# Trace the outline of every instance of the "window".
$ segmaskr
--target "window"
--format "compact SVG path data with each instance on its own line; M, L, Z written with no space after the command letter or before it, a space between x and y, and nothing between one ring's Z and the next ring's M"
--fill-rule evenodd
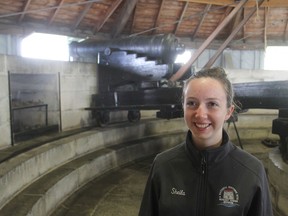
M288 46L268 46L266 49L264 61L264 69L267 70L288 70L288 63L287 59L288 53Z
M178 54L176 58L175 63L181 63L186 64L189 60L190 59L192 54L191 51L186 50L184 53L180 54Z
M21 49L21 56L31 58L44 59L49 60L53 60L68 61L69 59L69 44L68 37L66 36L48 34L38 33L33 33L22 40Z

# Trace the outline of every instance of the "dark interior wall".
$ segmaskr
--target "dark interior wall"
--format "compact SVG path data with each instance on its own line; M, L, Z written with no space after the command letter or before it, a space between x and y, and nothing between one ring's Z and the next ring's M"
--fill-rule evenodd
M14 127L14 131L20 131L38 128L41 127L46 126L46 107L47 109L47 121L48 125L53 125L59 123L59 99L57 74L24 74L16 73L18 74L11 73L10 76L11 102L13 113L14 120L13 121Z

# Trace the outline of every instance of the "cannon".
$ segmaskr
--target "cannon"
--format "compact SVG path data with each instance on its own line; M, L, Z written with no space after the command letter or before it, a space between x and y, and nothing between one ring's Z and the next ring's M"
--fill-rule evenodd
M72 42L70 45L70 56L76 59L82 58L97 59L99 76L98 94L92 95L91 107L85 109L92 110L100 125L104 125L109 122L109 112L116 110L128 110L128 121L136 121L140 119L140 110L158 109L165 110L174 105L164 100L168 93L177 89L166 88L169 84L168 79L182 66L174 63L177 56L185 51L184 45L172 34L166 35L142 36L122 38L110 41L103 41L83 43ZM174 106L173 110L177 109Z
M166 35L144 36L130 37L122 38L110 41L105 41L85 43L72 42L70 45L70 55L73 57L97 57L97 53L103 52L107 55L111 54L115 50L129 51L151 57L152 58L162 59L164 63L174 63L176 55L175 54L183 52L185 49L184 44L180 43L179 39L172 34L168 34Z
M141 77L141 79L148 80L158 80L162 78L167 78L171 76L173 72L173 66L177 54L183 53L185 50L184 44L180 43L179 39L170 33L166 35L142 36L125 38L109 41L103 41L95 43L80 43L74 42L70 44L70 55L74 58L98 58L98 64L103 65L110 66Z
M113 40L83 43L72 42L70 45L70 55L74 58L93 58L97 59L99 76L99 93L92 96L92 102L89 110L130 110L144 109L167 110L166 115L164 111L159 113L159 117L164 118L171 118L181 116L181 99L182 89L181 82L195 72L191 69L175 84L168 79L182 66L174 63L176 56L184 52L185 48L181 41L172 34L162 35L127 37ZM275 109L288 108L288 81L275 81L273 82L239 83L234 85L235 97L241 106L242 110L254 108ZM173 113L174 109L177 114Z
M181 100L183 80L189 77L194 71L190 68L181 79L176 82L171 83L169 79L172 75L176 73L181 66L174 63L176 56L185 51L184 45L173 34L168 35L142 36L107 41L84 43L72 43L70 46L70 55L75 58L93 58L98 59L99 85L98 93L92 95L91 106L85 109L92 111L93 116L97 119L100 125L104 125L110 122L109 112L113 111L124 110L128 111L127 119L132 122L138 121L141 117L140 110L157 110L157 118L164 118L169 119L182 117L183 113ZM235 100L242 112L249 109L288 109L288 81L273 81L271 82L263 82L241 83L234 84L235 96ZM288 117L285 111L285 121L281 110L281 114L278 119L274 121L272 131L280 136L281 144L283 150L288 158L287 142L288 140L287 121Z

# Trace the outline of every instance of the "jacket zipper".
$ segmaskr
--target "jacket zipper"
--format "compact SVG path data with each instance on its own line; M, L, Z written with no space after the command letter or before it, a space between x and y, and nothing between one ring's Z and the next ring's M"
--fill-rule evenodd
M206 195L207 183L207 169L206 154L203 154L201 160L201 177L200 192L199 201L200 201L199 205L198 214L196 215L200 216L204 216L205 214Z
M205 175L206 173L206 160L205 155L203 155L201 161L201 167L202 175Z

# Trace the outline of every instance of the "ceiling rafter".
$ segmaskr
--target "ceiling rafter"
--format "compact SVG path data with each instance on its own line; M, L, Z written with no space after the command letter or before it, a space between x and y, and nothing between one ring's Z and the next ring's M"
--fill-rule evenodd
M130 34L133 34L134 32L134 28L136 24L135 19L136 21L137 8L137 4L133 12L132 23L131 22Z
M284 31L283 40L285 43L288 39L288 19L287 17L286 22L285 28Z
M181 24L183 19L184 19L185 14L189 5L189 2L185 2L185 5L183 7L180 18L177 23L175 28L174 33L176 35L179 28Z
M33 13L43 11L52 10L60 8L65 8L77 5L82 5L87 4L91 2L95 2L94 3L102 1L103 0L89 0L86 2L78 2L63 4L62 5L60 1L60 4L57 6L53 6L40 8L34 9L18 12L4 14L0 14L0 18L5 18L9 17L16 16L24 14ZM65 0L60 0L63 1Z
M181 37L181 40L187 41L187 46L196 47L199 43L190 43L193 31L199 25L194 37L199 42L206 40L222 21L236 7L227 5L219 5L219 3L228 2L228 0L205 0L212 5L202 25L199 23L204 12L206 4L190 3L190 0L175 2L179 0L142 0L137 2L130 16L121 16L127 18L126 23L120 29L121 11L126 2L132 3L131 0L47 0L38 1L26 0L15 0L15 4L8 1L2 1L1 5L0 22L0 31L6 34L18 35L22 36L29 32L37 32L54 34L67 35L74 37L78 37L89 38L94 40L103 39L112 39L113 31L120 30L119 36L131 36L155 34L164 34L171 33ZM262 49L266 45L279 45L288 46L288 7L284 8L269 7L269 14L265 13L265 7L259 6L258 19L255 13L256 20L252 20L242 27L233 40L236 42L228 45L237 49ZM219 34L219 37L211 43L211 47L223 41L225 36L230 34L240 22L253 8L245 7L252 0L247 0L241 12L240 11L236 14ZM194 11L194 6L200 9L197 14ZM265 25L265 18L269 15L268 21ZM244 1L242 0L233 0L234 3ZM274 1L279 3L279 0L269 0L270 2ZM253 0L253 2L259 2L259 0Z
M221 22L222 24L222 21L226 18L224 17L228 16L228 14L234 9L231 7L226 7L225 12L224 12L219 20L219 21L217 25L218 26ZM244 8L239 9L241 10Z
M194 40L196 36L204 21L206 16L207 16L208 13L211 7L211 4L210 4L206 5L206 6L203 13L202 14L200 18L200 20L196 28L195 27L193 34L192 32L191 40Z
M234 0L177 0L180 1L184 1L196 3L209 4L224 6L228 6L229 5L235 7L237 4L238 3ZM288 7L288 1L286 0L265 0L261 7L283 7ZM257 2L254 0L248 0L244 7L255 7Z
M99 31L110 17L122 2L124 0L118 0L114 1L112 5L109 8L107 12L101 21L94 26L93 30L93 34L94 34Z
M93 3L94 2L91 2L87 4L86 3L85 8L80 15L76 21L74 25L73 30L75 30L79 25L90 9L92 7Z
M230 33L234 30L236 26L238 26L241 21L243 13L244 8L243 10L243 8L240 10L239 11L236 15L234 20L231 25L231 28Z
M223 51L232 40L238 32L249 20L256 12L258 9L258 7L254 7L248 14L247 16L243 18L243 19L240 23L233 31L225 41L225 42L221 44L221 45L217 51L210 59L206 64L204 67L205 68L209 68L212 66ZM260 1L259 5L264 4L262 3L266 0L260 0Z
M230 35L233 31L240 23L243 18L243 14L244 8L240 9L242 10L239 10L234 19L231 23L229 31L229 33ZM243 32L243 27L242 30ZM230 6L229 8L231 8Z
M217 27L210 35L201 45L197 50L191 57L186 64L185 64L169 79L172 81L176 81L182 77L191 66L211 43L219 33L231 20L240 9L243 8L244 4L249 0L241 0L237 5L227 17L222 21L220 25L217 26Z
M115 38L121 33L127 22L135 7L138 0L126 0L122 8L121 9L120 14L118 18L114 24L113 32L112 33L112 37Z
M250 36L248 32L247 34L247 26L245 25L243 25L243 36L242 40L245 44L246 43L246 39L250 37L251 35ZM244 10L243 17L244 20L245 18L246 17L248 13L247 10Z
M161 13L162 9L163 11L163 6L165 2L165 0L161 0L161 4L158 11L156 20L155 20L154 24L153 31L151 31L151 34L155 34L157 30L156 26L157 28L159 21L159 20Z
M265 7L264 14L264 32L263 36L264 44L264 50L266 49L267 45L267 29L268 23L269 11L269 7Z
M50 26L52 24L59 11L62 6L63 6L64 0L61 0L58 5L58 8L57 6L54 12L51 16L48 23Z
M32 0L27 0L25 4L24 9L21 11L23 12L20 16L18 20L19 23L22 22L23 19L25 15L26 10L27 11Z

